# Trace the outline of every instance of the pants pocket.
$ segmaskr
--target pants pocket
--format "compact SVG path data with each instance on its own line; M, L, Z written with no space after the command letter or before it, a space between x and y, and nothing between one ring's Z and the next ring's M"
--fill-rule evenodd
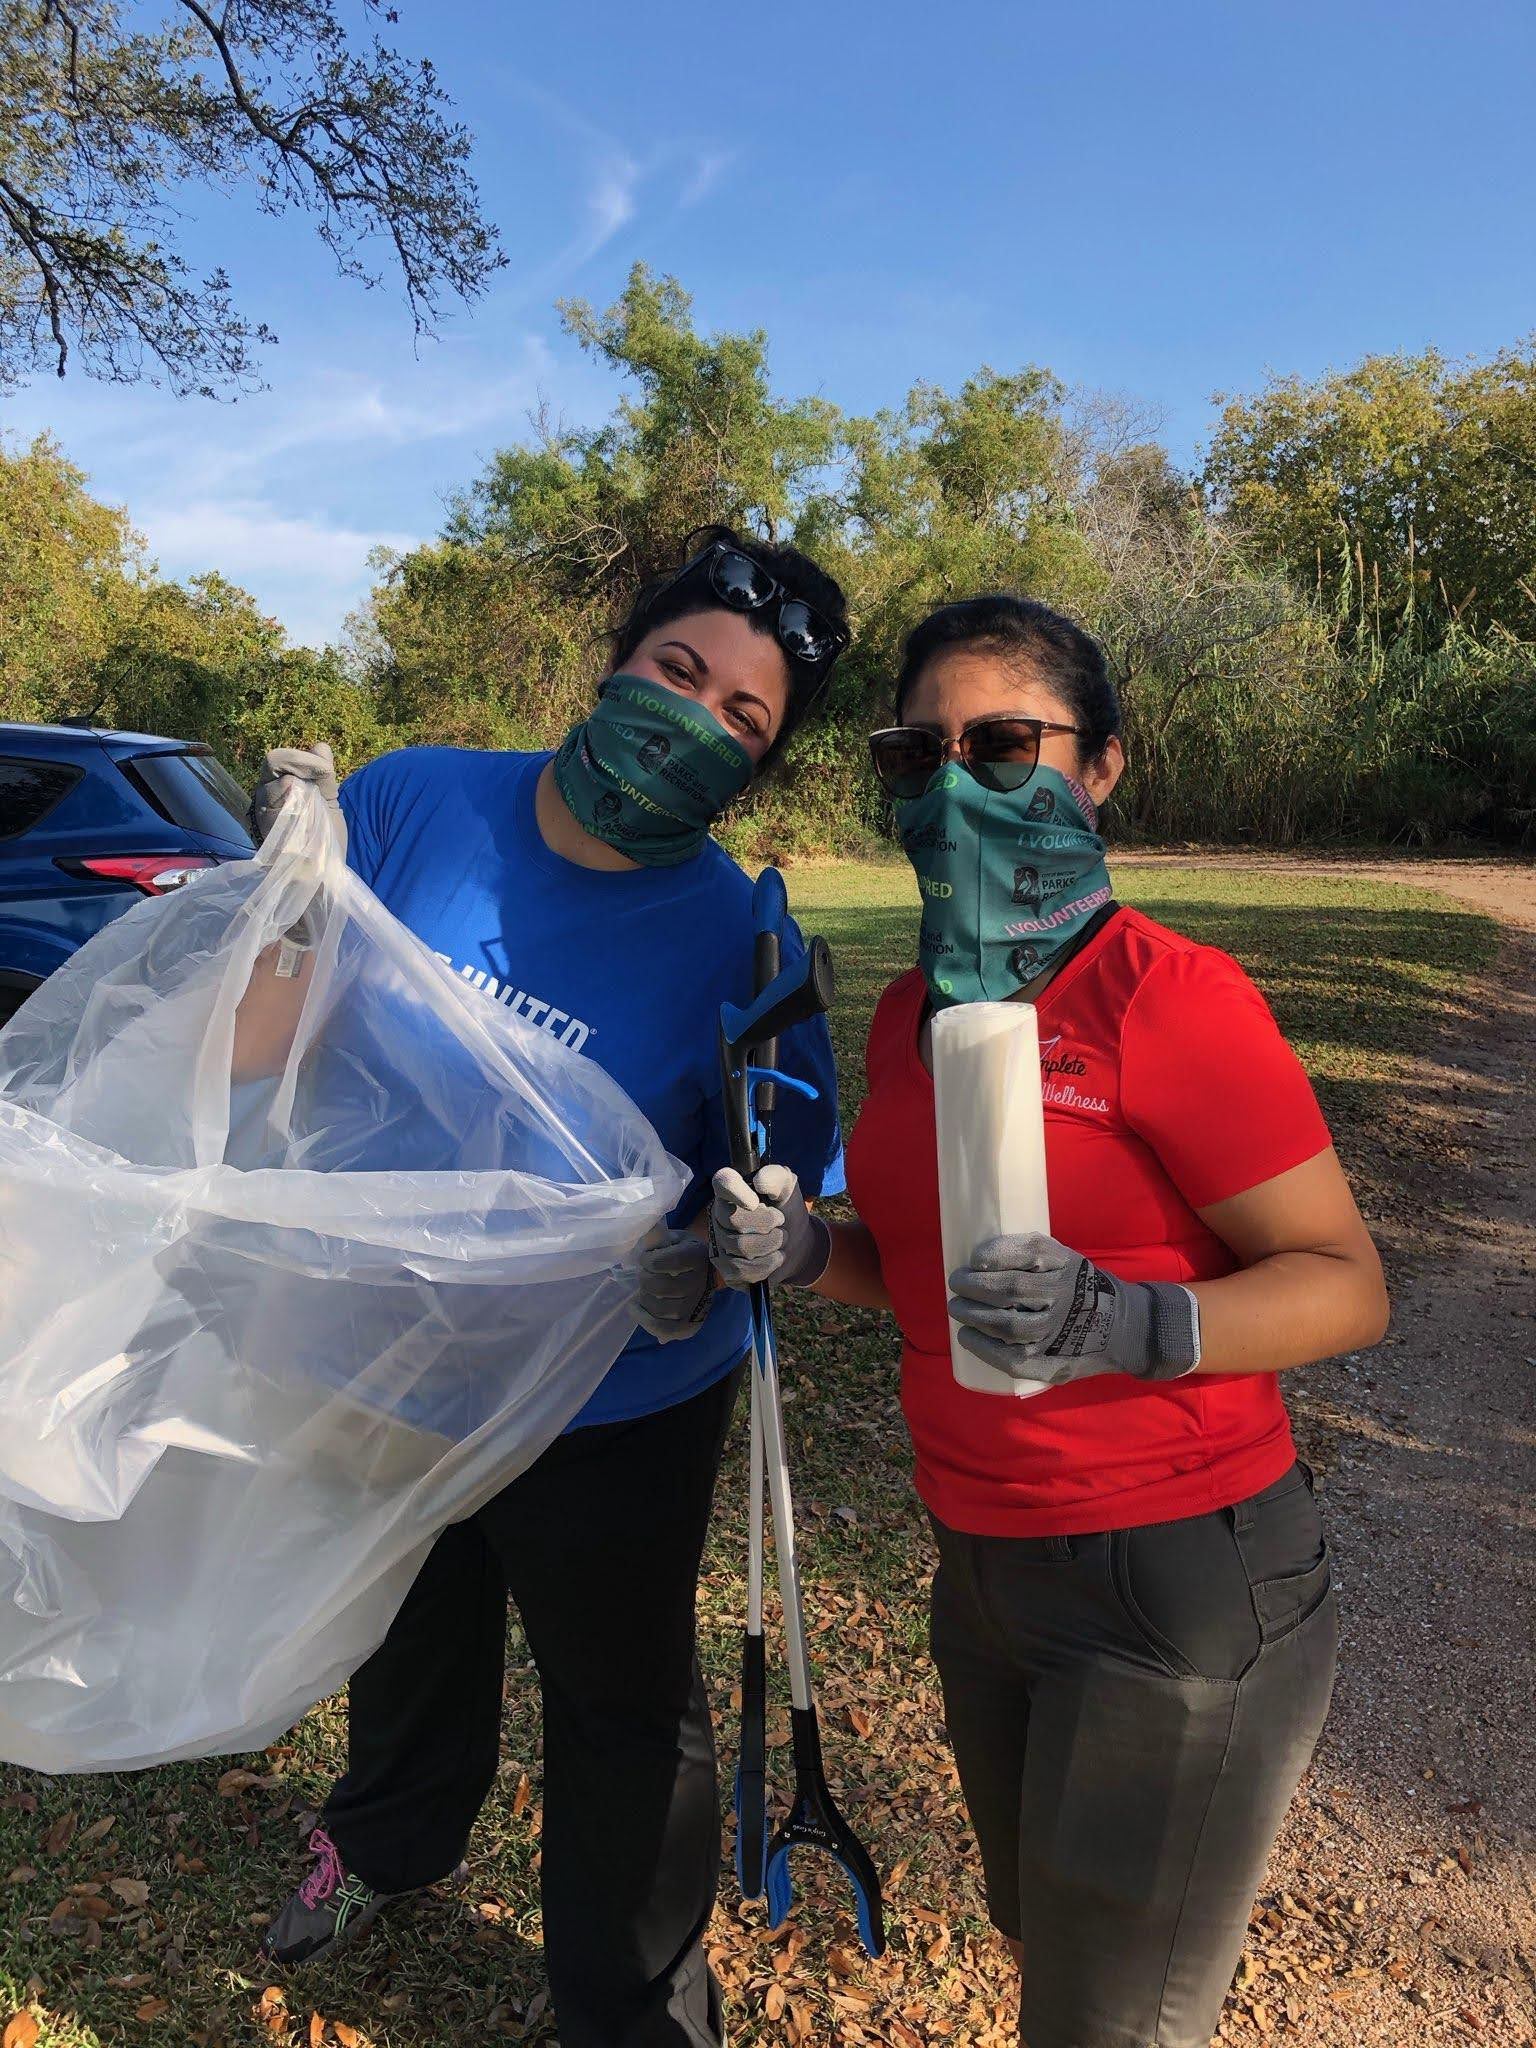
M1314 1613L1327 1595L1332 1582L1331 1558L1325 1544L1314 1563L1305 1571L1254 1583L1253 1592L1254 1603L1266 1644L1290 1634Z
M1234 1539L1230 1516L1223 1512L1113 1532L1109 1540L1110 1579L1117 1606L1144 1646L1170 1676L1228 1683L1240 1678L1258 1656L1262 1641L1247 1571Z
M1332 1564L1316 1502L1300 1467L1290 1485L1282 1483L1235 1510L1237 1543L1251 1584L1254 1607L1266 1645L1290 1635L1315 1613L1328 1595L1332 1582Z

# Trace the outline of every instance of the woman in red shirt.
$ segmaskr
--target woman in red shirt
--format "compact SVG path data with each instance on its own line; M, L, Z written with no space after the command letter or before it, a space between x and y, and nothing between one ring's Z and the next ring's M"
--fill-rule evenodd
M1256 988L1232 959L1113 902L1096 816L1123 771L1118 705L1097 644L1042 604L992 595L941 608L910 636L897 688L897 725L871 743L925 902L919 963L883 992L867 1042L868 1095L847 1149L855 1223L810 1216L788 1169L717 1176L712 1235L725 1281L809 1285L837 1300L892 1308L903 1331L902 1397L939 1549L931 1632L964 1789L982 1850L991 1915L1022 1966L1021 2039L1031 2048L1204 2048L1215 2029L1269 1850L1327 1714L1338 1637L1330 1563L1306 1469L1297 1464L1278 1373L1378 1340L1389 1313L1381 1269L1306 1078ZM1052 1236L994 1238L947 1277L942 1259L930 1028L935 1006L1018 996L1038 1007ZM952 1369L949 1317L967 1351L1013 1379L1049 1385L1026 1400L966 1389Z

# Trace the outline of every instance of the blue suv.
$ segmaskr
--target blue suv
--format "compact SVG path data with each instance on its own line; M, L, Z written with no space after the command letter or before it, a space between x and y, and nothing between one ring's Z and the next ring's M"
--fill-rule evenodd
M196 869L251 856L246 794L204 745L102 729L83 722L52 726L0 723L0 1025L9 1020L30 992L97 930L138 901L180 887Z

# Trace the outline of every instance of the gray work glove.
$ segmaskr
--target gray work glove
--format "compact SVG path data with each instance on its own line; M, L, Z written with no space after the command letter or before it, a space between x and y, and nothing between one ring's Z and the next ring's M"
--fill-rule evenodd
M709 1230L710 1251L716 1271L726 1286L741 1289L760 1284L811 1286L824 1274L831 1255L831 1234L827 1223L809 1212L796 1175L786 1166L769 1164L758 1171L751 1186L733 1168L716 1172Z
M311 749L279 748L268 751L251 802L249 819L252 836L259 845L270 834L292 782L313 783L326 807L343 855L347 847L347 830L339 802L338 782L331 746L320 741Z
M708 1246L702 1236L671 1229L659 1243L642 1247L635 1258L640 1277L636 1313L638 1324L662 1344L695 1335L708 1313L714 1285Z
M1178 1284L1121 1281L1047 1235L996 1236L976 1248L969 1265L949 1275L949 1314L959 1326L958 1343L979 1360L1014 1377L1057 1384L1108 1372L1120 1372L1143 1380L1168 1380L1191 1372L1200 1360L1199 1315L1194 1295Z

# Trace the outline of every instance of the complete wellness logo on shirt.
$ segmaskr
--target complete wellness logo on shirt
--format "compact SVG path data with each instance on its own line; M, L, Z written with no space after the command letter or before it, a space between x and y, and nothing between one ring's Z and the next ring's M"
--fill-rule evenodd
M1108 1114L1110 1104L1106 1097L1082 1090L1077 1084L1088 1074L1088 1063L1080 1051L1070 1046L1063 1049L1062 1033L1040 1043L1043 1100L1050 1105L1075 1108L1102 1115Z

